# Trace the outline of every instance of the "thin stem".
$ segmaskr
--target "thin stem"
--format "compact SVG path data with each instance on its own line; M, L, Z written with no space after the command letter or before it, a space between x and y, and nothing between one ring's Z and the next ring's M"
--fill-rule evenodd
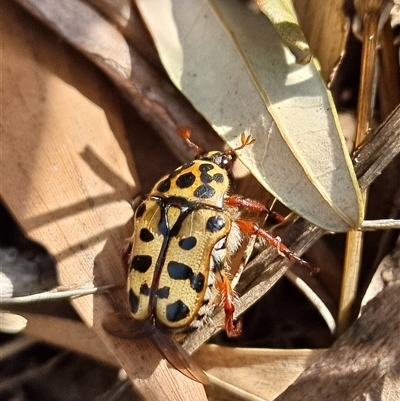
M363 23L363 28L364 26L360 87L357 118L357 125L355 147L358 147L365 139L370 129L370 124L372 116L372 104L374 97L374 77L377 53L377 42L378 32L379 12L368 13L368 11L364 14ZM338 323L337 335L341 335L349 326L351 321L351 314L352 306L356 297L361 263L363 243L363 233L359 231L352 231L347 234L345 258L343 271L341 292L339 304ZM363 190L363 196L366 203L367 198L367 191Z

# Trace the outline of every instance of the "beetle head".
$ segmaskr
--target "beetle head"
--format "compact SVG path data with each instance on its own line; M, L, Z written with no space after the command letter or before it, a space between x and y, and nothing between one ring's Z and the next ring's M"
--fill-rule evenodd
M195 159L209 161L217 165L221 168L229 171L233 163L236 158L236 154L231 151L222 152L218 151L211 151L207 152L203 152L197 155Z
M178 133L186 142L189 146L194 148L197 153L196 159L201 160L209 161L216 164L220 167L226 170L230 169L237 156L236 157L236 152L240 150L249 145L253 144L256 140L249 135L247 137L244 132L241 135L241 146L234 149L228 150L223 152L219 151L210 151L206 152L201 148L190 140L190 129L186 128L179 128Z

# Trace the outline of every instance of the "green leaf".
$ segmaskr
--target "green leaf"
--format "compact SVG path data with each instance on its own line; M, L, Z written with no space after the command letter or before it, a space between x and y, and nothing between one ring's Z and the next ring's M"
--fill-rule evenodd
M294 8L291 0L256 0L257 3L260 9L269 19L274 25L278 33L285 41L290 50L296 58L296 62L300 64L306 64L310 62L312 56L307 42L300 28Z
M263 186L288 207L320 227L333 231L345 231L359 226L362 219L362 198L340 129L334 105L330 94L320 76L317 66L313 63L303 66L296 64L295 58L284 44L271 23L262 15L255 15L239 1L212 0L138 0L138 5L157 46L162 61L173 82L204 116L218 133L232 147L240 146L240 135L242 131L255 137L257 142L239 153L239 157Z

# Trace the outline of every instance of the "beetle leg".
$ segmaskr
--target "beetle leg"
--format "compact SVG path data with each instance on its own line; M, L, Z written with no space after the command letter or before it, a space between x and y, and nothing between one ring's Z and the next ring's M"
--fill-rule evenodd
M311 265L311 264L295 254L295 253L282 243L280 238L274 236L267 231L260 227L256 224L250 221L238 219L234 221L238 225L242 232L252 235L257 235L265 240L272 246L276 248L278 252L290 260L296 262L305 267L309 270L311 274L318 273L320 269Z
M225 275L222 270L217 270L215 273L216 284L222 296L225 314L225 330L228 337L236 337L240 335L242 331L242 323L241 319L235 320L233 316L235 311L234 298L234 294L229 281Z
M132 210L135 212L138 207L143 201L143 197L140 195L139 195L132 199L131 204Z
M242 207L248 210L258 212L266 212L271 219L277 223L284 222L285 217L267 208L265 205L258 201L246 198L237 195L233 195L224 199L225 205L232 207Z
M132 248L132 243L131 241L126 245L125 245L121 252L121 257L125 272L127 276L129 272L129 261L130 255Z

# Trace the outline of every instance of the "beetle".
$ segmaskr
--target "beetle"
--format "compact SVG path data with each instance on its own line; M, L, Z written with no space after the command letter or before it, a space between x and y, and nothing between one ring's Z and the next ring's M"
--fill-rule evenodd
M136 210L134 218L134 231L129 244L123 252L123 259L128 275L128 282L127 286L130 310L134 319L141 321L150 321L153 325L175 330L198 326L209 313L215 287L220 291L225 313L225 330L228 336L235 337L241 334L241 322L234 318L234 294L227 276L230 258L237 250L244 234L259 236L290 260L297 262L313 271L310 264L295 254L280 241L279 237L275 237L254 222L240 218L238 213L239 209L275 214L260 202L242 197L231 193L230 169L236 157L236 152L254 143L255 139L242 133L240 147L225 151L204 151L190 140L190 130L181 128L178 132L188 145L196 150L197 155L194 160L179 167L169 174L161 178L154 186L149 195Z
M136 338L148 335L161 353L174 367L190 378L205 384L209 383L208 377L192 360L189 355L171 336L174 332L198 328L210 314L219 291L225 313L225 330L228 336L235 337L241 334L241 320L234 320L235 298L228 275L230 258L237 250L244 235L257 235L276 248L281 255L304 266L314 273L318 270L284 246L279 237L274 236L255 223L240 217L240 209L255 212L266 212L273 220L282 221L283 217L270 210L260 202L232 194L231 167L236 158L236 152L254 143L255 139L242 133L240 147L225 151L204 151L190 140L190 130L182 128L177 132L196 153L196 159L177 168L156 183L148 196L136 209L134 217L134 232L129 242L122 252L122 259L127 275L127 289L130 311L107 315L102 324L106 330L119 337Z

